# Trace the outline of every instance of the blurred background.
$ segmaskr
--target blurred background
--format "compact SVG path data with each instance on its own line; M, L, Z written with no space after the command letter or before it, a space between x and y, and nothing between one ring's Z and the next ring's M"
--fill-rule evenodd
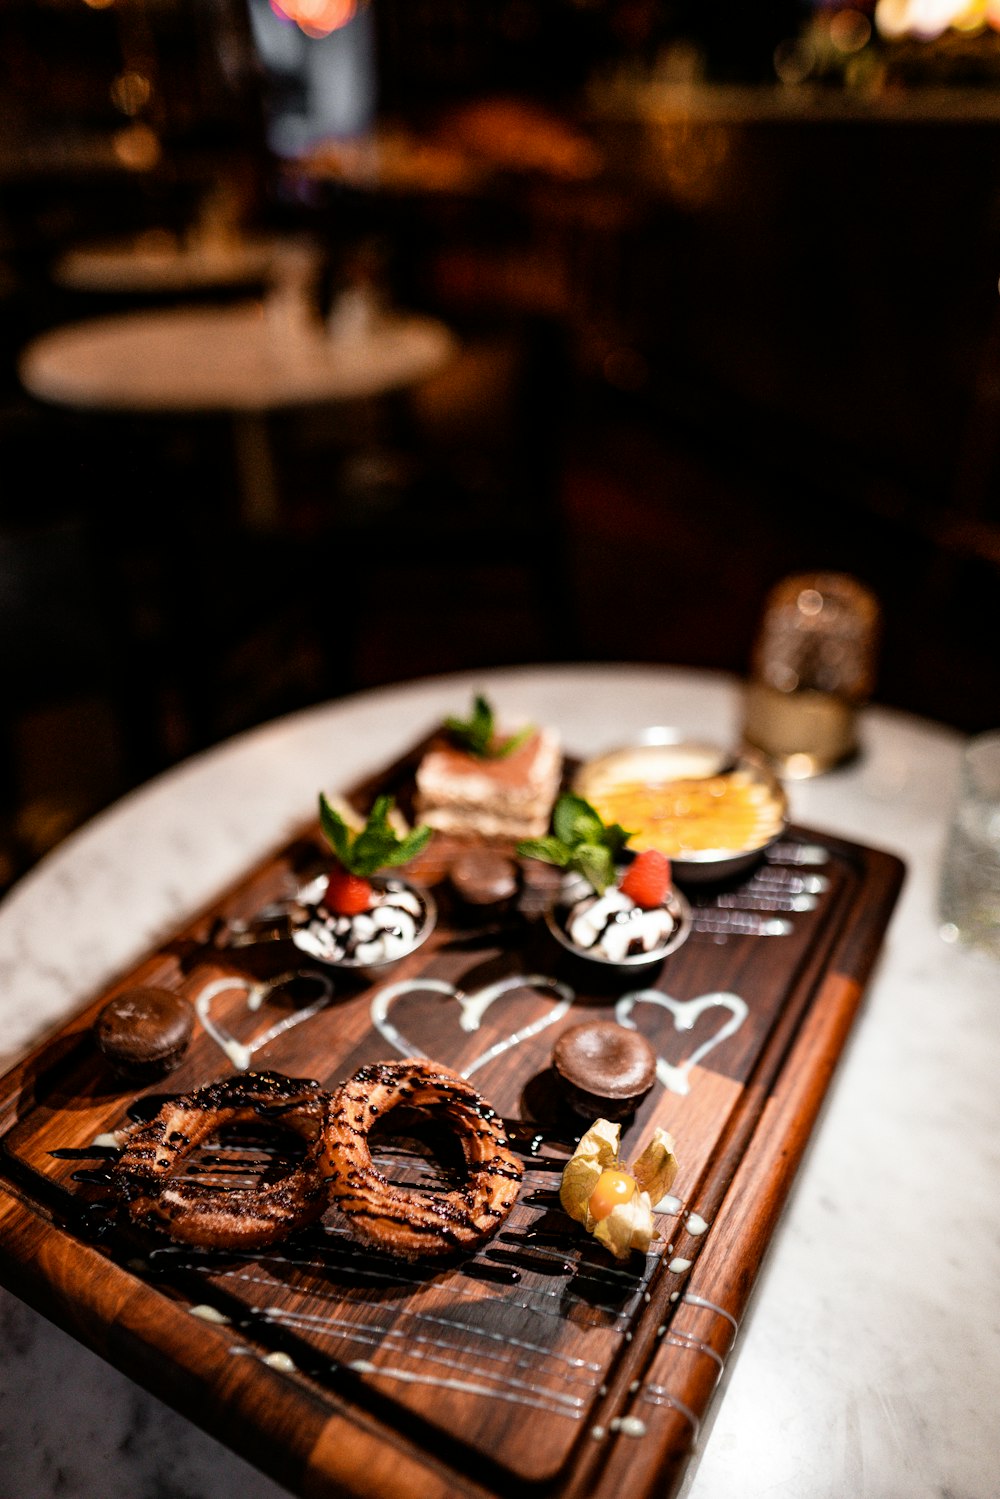
M884 612L877 699L973 731L1000 720L1000 0L497 0L0 0L0 687L3 709L0 890L95 810L177 760L275 715L345 692L427 673L530 661L651 660L745 673L766 593L785 574L814 567L847 570L876 592ZM363 366L373 330L401 314L432 318L452 336L448 355L413 377L348 398L262 397L250 420L224 400L134 401L126 368L110 401L40 386L28 373L37 341L90 318L140 329L149 312L275 307L289 288L306 327L272 362L325 358L343 337Z

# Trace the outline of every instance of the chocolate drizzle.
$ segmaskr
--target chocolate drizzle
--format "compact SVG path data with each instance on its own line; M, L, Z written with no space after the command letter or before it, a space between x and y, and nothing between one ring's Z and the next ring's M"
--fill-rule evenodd
M327 1095L315 1081L291 1079L275 1073L250 1074L228 1078L163 1103L155 1117L132 1130L120 1159L111 1169L111 1182L133 1221L141 1226L165 1228L172 1237L208 1247L225 1249L268 1246L321 1215L327 1205L321 1123ZM177 1166L227 1123L267 1121L290 1128L305 1140L304 1154L288 1173L273 1180L238 1187L211 1185L175 1176Z
M507 1215L516 1197L522 1173L521 1162L508 1145L503 1126L493 1110L461 1076L426 1061L409 1061L365 1065L334 1097L327 1108L326 1131L329 1148L337 1153L340 1169L331 1181L331 1194L352 1232L365 1242L408 1258L434 1257L479 1245ZM372 1164L368 1137L376 1116L404 1106L415 1108L454 1130L466 1164L467 1182L451 1191L403 1188L390 1183Z

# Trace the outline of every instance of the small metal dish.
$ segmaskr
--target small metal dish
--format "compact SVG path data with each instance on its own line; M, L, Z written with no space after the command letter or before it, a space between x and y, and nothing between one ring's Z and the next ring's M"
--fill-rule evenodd
M787 796L781 783L764 761L746 752L731 752L712 744L685 739L677 730L651 727L632 744L615 748L582 766L574 779L574 790L591 802L606 820L620 822L633 834L632 848L657 847L670 859L674 878L684 886L727 881L753 867L787 827ZM690 842L685 841L683 814L655 816L656 793L662 792L665 807L671 785L702 780L732 783L733 796L743 800L743 820L755 806L758 814L750 818L749 837L737 844L727 840L701 847L712 826L708 816L702 816L699 830L692 814ZM640 807L654 803L645 816L629 816L620 805L634 787ZM719 827L723 827L725 792L718 796Z
M289 932L291 940L298 950L327 968L373 982L385 976L426 942L435 928L437 920L437 905L429 891L396 875L371 877L371 884L375 890L385 892L400 889L415 898L421 907L422 917L415 936L403 950L380 959L366 959L337 956L332 933L328 931L326 916L319 903L326 886L325 876L320 878L298 892Z
M665 903L677 925L667 942L647 952L632 955L617 960L574 943L565 928L565 918L577 899L576 892L570 900L563 897L545 912L545 920L551 934L565 949L583 961L595 963L605 968L624 972L651 967L681 946L690 934L692 923L692 913L688 902L678 890L672 888Z

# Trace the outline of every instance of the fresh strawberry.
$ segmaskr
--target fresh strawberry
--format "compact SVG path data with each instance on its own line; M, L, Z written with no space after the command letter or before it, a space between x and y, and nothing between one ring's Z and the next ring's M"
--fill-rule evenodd
M638 853L621 880L619 888L641 908L650 909L663 905L671 886L671 870L669 860L658 850L646 850Z
M337 915L350 916L359 914L368 910L372 900L372 886L368 879L350 872L339 866L333 866L328 876L327 886L322 899L325 906Z

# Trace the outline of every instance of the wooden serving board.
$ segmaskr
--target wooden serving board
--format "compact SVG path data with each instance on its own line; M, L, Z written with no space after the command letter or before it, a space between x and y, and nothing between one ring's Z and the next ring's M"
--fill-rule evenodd
M733 1342L760 1264L854 1016L902 881L902 864L887 854L794 828L751 875L726 888L689 891L695 919L689 940L654 970L615 980L559 949L534 912L469 911L451 895L446 872L455 846L438 837L418 863L440 906L431 940L376 986L336 981L333 999L315 1010L312 992L247 1006L248 984L309 963L282 942L228 948L225 935L287 896L324 858L318 829L308 829L93 1002L0 1083L0 1275L10 1288L301 1496L504 1496L525 1490L570 1499L674 1492ZM201 1024L181 1065L166 1081L136 1093L114 1077L93 1044L92 1021L110 994L138 982L172 986L193 1000L216 978L234 982L213 999L209 1019L245 1045L286 1024L253 1054L252 1066L336 1084L363 1064L404 1053L429 1056L464 1072L509 1123L526 1167L518 1202L501 1230L473 1256L416 1267L354 1245L332 1209L321 1223L265 1253L212 1255L127 1229L110 1200L100 1136L154 1110L159 1094L182 1092L233 1072L229 1057ZM623 1157L634 1159L657 1123L673 1133L681 1168L650 1253L619 1265L558 1208L558 1180L582 1125L563 1107L548 1064L559 1031L589 1016L618 1017L646 1033L661 1059L661 1078L623 1130ZM413 1139L386 1139L377 1158L394 1180L449 1180L449 1160ZM268 1165L267 1145L238 1139L202 1154L208 1178L231 1183ZM407 801L413 755L354 793L359 806L385 788ZM475 1027L449 986L471 998L499 985ZM548 980L573 988L569 1007ZM387 986L410 982L386 1004Z

